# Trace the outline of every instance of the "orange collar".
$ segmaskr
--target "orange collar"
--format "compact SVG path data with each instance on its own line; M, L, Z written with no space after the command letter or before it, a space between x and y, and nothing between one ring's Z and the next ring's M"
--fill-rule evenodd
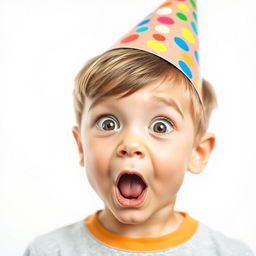
M112 233L102 226L98 219L98 215L101 210L98 210L97 212L87 217L84 222L85 227L88 229L93 236L103 243L115 248L134 251L147 251L162 250L170 248L176 246L185 242L191 238L195 233L198 227L199 223L198 221L189 216L189 214L185 212L178 212L184 216L184 220L180 226L176 231L166 235L159 237L133 238L122 236Z

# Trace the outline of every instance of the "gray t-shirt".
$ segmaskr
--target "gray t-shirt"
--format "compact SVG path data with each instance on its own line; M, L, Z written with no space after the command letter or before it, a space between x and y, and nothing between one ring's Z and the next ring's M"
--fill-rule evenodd
M126 250L111 246L101 241L95 237L85 225L85 219L84 219L74 223L57 229L37 237L29 244L24 253L23 256L87 256L91 255L96 256L136 256L152 256L156 255L163 256L238 256L254 256L253 252L242 242L236 239L230 238L219 232L208 227L202 223L199 222L196 230L191 237L184 242L178 245L164 250L144 251Z

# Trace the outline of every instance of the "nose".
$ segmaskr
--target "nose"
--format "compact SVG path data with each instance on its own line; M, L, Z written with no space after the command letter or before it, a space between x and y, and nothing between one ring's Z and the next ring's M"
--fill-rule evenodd
M118 147L117 152L117 154L119 157L123 157L127 156L129 157L138 156L139 158L143 158L145 156L145 152L142 146L137 143L133 142L134 143L124 143Z

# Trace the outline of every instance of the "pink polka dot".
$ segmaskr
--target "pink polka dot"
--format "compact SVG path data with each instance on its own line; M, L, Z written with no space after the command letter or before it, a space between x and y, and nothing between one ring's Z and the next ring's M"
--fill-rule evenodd
M155 34L154 33L153 38L159 41L165 41L166 39L163 35L159 34Z
M174 20L168 17L164 16L160 17L159 16L158 20L160 23L167 24L174 24Z
M125 43L130 42L135 40L140 36L137 34L133 34L131 35L130 35L121 40L121 43Z

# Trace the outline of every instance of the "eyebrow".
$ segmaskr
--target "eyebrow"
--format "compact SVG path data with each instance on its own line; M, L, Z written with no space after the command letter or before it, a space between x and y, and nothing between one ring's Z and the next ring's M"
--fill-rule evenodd
M152 99L157 102L161 102L168 106L170 106L174 108L182 117L184 120L184 115L182 111L174 99L170 98L167 98L159 96L153 96ZM88 113L97 105L103 100L100 98L99 98L95 100L91 105L88 111Z
M174 108L182 117L184 120L184 115L181 109L178 105L175 100L171 98L167 98L159 96L154 96L151 98L157 101L157 102L161 102L168 106L170 106Z
M103 100L102 98L98 98L94 101L93 102L88 110L88 113L97 105Z

